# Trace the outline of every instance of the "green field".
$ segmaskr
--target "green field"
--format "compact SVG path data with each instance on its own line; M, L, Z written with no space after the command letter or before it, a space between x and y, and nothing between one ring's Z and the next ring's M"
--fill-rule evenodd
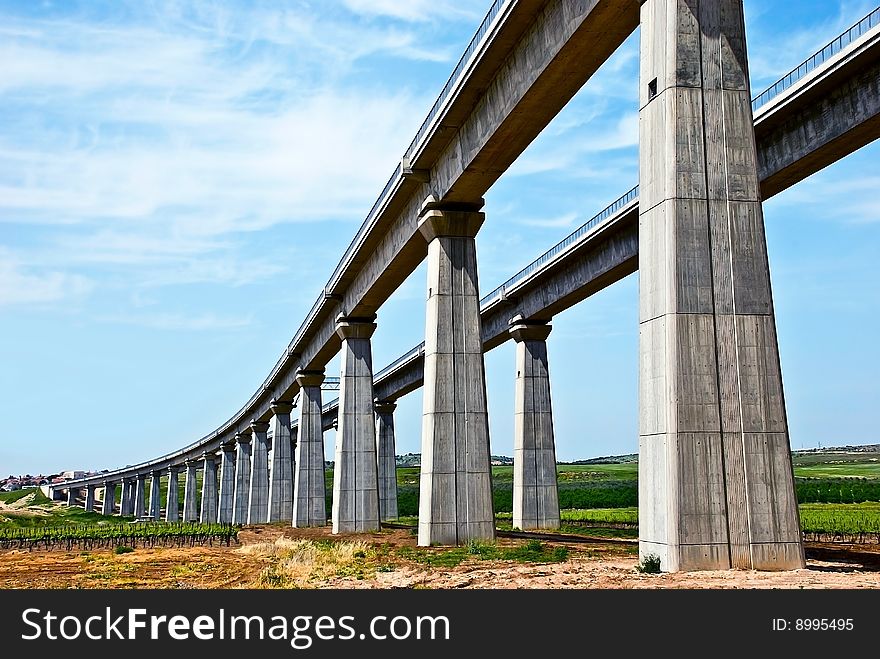
M880 536L880 451L825 451L793 454L794 473L804 532L811 538L847 537L857 542ZM635 460L600 464L558 464L557 477L563 530L601 535L634 537L638 510L638 465ZM36 489L0 494L0 502L8 507L0 513L0 529L29 529L96 524L119 524L127 522L132 518L109 517L51 503ZM499 528L510 528L512 515L513 466L492 466L493 497ZM414 520L418 513L419 468L403 467L397 470L399 511L402 518ZM332 504L333 471L327 470L326 477L328 515ZM167 493L167 477L162 477L159 496L164 509ZM183 503L185 478L182 471L179 483L179 503ZM24 498L33 495L26 510L16 510ZM148 478L146 492L148 500L150 482ZM121 488L117 488L117 503L121 495ZM203 474L198 472L198 485Z

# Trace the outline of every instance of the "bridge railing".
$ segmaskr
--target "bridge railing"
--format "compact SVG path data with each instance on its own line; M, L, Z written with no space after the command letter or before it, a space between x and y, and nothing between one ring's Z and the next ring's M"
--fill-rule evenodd
M487 32L489 27L504 5L511 0L495 0L491 6L441 91L405 153L404 159L410 160L445 102L464 71L469 61Z
M880 24L880 6L843 33L755 98L751 101L754 112L797 82L809 73L831 58L874 27Z
M409 161L417 146L421 143L445 102L458 81L494 19L502 7L512 0L495 0L475 33L416 134L379 196L371 208L365 220L359 228L330 277L325 288L325 293L331 293L339 276L347 265L363 238L375 221L378 212L395 186L403 175L403 163Z
M528 265L480 300L480 307L484 307L497 298L501 297L506 290L528 278L535 270L574 243L583 236L613 216L621 209L629 204L638 197L639 186L637 185L589 220L561 241L552 247Z

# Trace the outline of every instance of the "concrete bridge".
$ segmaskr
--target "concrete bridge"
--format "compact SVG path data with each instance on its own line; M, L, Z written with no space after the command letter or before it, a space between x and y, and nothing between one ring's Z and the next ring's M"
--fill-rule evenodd
M326 525L323 430L337 427L332 512L333 532L368 531L397 516L393 412L396 399L424 385L419 544L453 544L494 537L483 353L511 339L517 342L514 525L524 529L555 528L559 520L546 338L554 315L640 268L640 552L659 554L664 571L718 568L790 569L804 564L791 464L765 243L761 202L880 136L880 7L761 95L751 98L741 0L496 0L414 139L303 322L256 394L220 428L170 455L57 486L73 506L84 491L86 509L94 509L100 489L103 514L117 513L115 489L121 488L119 514L160 518L159 478L169 477L164 519L256 523L288 520L295 526ZM641 24L640 184L489 295L480 299L474 238L484 220L481 197L610 55ZM375 374L369 344L381 305L427 256L426 341ZM337 382L324 377L325 365L341 350L341 375ZM339 399L322 406L322 390L339 388ZM176 500L182 471L185 481L183 502Z

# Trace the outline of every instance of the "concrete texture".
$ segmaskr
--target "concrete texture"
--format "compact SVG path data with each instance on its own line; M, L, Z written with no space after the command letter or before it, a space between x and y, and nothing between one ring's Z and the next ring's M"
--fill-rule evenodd
M151 476L148 515L155 521L159 521L161 518L160 482L161 476L161 472L157 471L152 471Z
M180 519L179 496L179 467L173 466L168 468L168 487L166 501L166 509L165 520L168 522L178 522Z
M110 515L114 514L115 508L115 495L116 483L109 481L103 484L104 489L102 507L101 513L104 515Z
M251 448L252 452L251 461L250 486L247 524L262 524L268 521L268 489L269 485L268 462L268 451L269 447L267 435L269 424L264 422L251 422L252 437Z
M271 467L270 471L268 509L268 521L292 521L293 499L293 478L291 446L290 414L293 407L291 402L274 401L270 407L273 416L270 422L272 438Z
M370 338L377 327L370 319L338 318L337 330L342 342L338 428L336 438L331 522L334 533L374 531L379 529L379 505L375 426L373 407L372 364Z
M201 499L200 518L200 523L216 523L218 518L218 493L217 470L216 456L212 453L205 453L202 458L203 470L202 495Z
M426 332L418 545L453 545L475 540L490 540L495 538L484 364L480 334L479 297L475 236L484 219L483 212L443 209L426 204L419 227L428 245L428 268Z
M95 508L95 493L96 485L88 485L86 488L86 498L84 506L85 511L94 512Z
M640 406L639 489L640 555L658 554L664 571L711 569L792 569L804 566L779 363L757 169L741 0L647 0L642 6L640 98Z
M133 514L137 518L144 517L146 512L146 474L138 474L136 478Z
M218 513L218 521L221 523L232 523L233 519L234 493L235 489L236 477L235 469L236 465L235 460L236 444L234 442L221 445L221 468Z
M301 389L299 409L300 413L295 458L294 494L292 520L293 527L304 527L325 526L327 521L326 504L325 466L321 408L322 404L322 394L320 386L324 379L323 371L299 372L296 379Z
M186 469L186 474L184 490L183 522L197 522L199 519L199 512L197 496L197 461L193 460L189 460L185 463Z
M386 401L377 401L374 405L376 420L376 431L380 521L393 520L398 518L398 508L394 417L395 403Z
M546 340L552 328L547 324L528 324L518 319L510 326L510 333L516 342L516 373L515 396L513 509L513 527L525 530L559 528L560 521L558 499L556 458Z
M233 516L232 523L237 524L246 524L249 506L251 453L251 433L240 433L235 435L236 449L236 478L233 499Z
M122 481L121 484L121 489L120 514L123 516L133 516L134 509L135 479L130 478Z
M68 488L67 493L66 502L68 507L72 507L76 505L77 497L77 492L78 492L77 488L70 487L72 488Z

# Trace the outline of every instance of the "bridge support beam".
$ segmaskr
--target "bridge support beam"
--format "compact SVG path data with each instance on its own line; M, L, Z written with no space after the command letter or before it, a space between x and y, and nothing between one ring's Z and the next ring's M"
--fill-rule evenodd
M130 516L133 514L134 506L134 495L135 479L125 479L121 482L120 513L121 516Z
M186 468L186 475L184 489L183 522L197 522L199 518L197 495L197 461L193 460L187 460L185 464Z
M379 505L380 521L398 519L398 507L394 418L395 403L388 401L377 401L374 406L376 417L376 431L379 493Z
M145 514L146 506L145 502L146 490L146 474L138 474L136 479L134 505L134 509L133 513L136 518L142 518Z
M251 425L252 437L252 451L248 517L247 524L265 524L268 519L268 489L269 485L268 462L268 440L267 433L270 423L253 421Z
M179 499L179 469L176 465L168 468L168 484L166 498L166 506L165 521L170 522L177 522L180 520Z
M236 446L234 441L221 445L221 463L219 497L217 521L221 523L232 523L233 519L234 494L236 478L236 472L235 456Z
M268 507L268 522L292 521L293 493L293 474L291 460L291 441L290 414L293 408L291 402L273 401L271 405L273 416L270 422L273 436L272 441L272 463L270 473Z
M151 480L149 504L149 516L155 521L159 521L161 517L160 485L161 479L161 472L157 471L153 471L151 474Z
M108 516L113 514L115 509L115 493L116 483L108 481L103 483L104 489L102 508L102 514Z
M516 342L516 367L514 449L513 527L524 530L543 529L558 529L560 525L555 446L546 340L552 330L549 324L530 324L514 321L509 332Z
M340 388L333 485L332 518L333 533L373 531L379 529L379 506L375 425L373 405L372 361L370 339L377 326L371 319L339 317L337 321L337 333L342 340Z
M202 498L201 496L200 523L216 523L218 518L218 492L216 456L212 453L205 452L202 457L203 467Z
M86 488L86 498L84 507L85 511L94 512L95 504L95 493L96 485L88 485Z
M293 527L316 527L325 526L327 521L326 508L325 466L322 419L322 399L321 384L324 380L324 371L302 371L297 374L296 380L301 389L300 400L300 414L294 462L295 466L292 523Z
M77 493L77 489L72 487L67 489L67 506L72 507L76 505Z
M657 554L665 571L712 569L790 569L804 566L781 377L757 168L748 74L742 0L643 0L641 7L640 190L640 399L639 498L640 555Z
M491 481L487 404L479 309L479 294L475 236L486 216L475 208L440 208L430 198L423 207L418 228L428 243L428 277L421 460L418 544L424 546L436 544L451 545L482 539L495 539L495 530Z
M235 435L236 451L236 473L233 499L233 516L232 523L238 525L247 523L247 519L249 507L251 451L251 433L239 433Z

